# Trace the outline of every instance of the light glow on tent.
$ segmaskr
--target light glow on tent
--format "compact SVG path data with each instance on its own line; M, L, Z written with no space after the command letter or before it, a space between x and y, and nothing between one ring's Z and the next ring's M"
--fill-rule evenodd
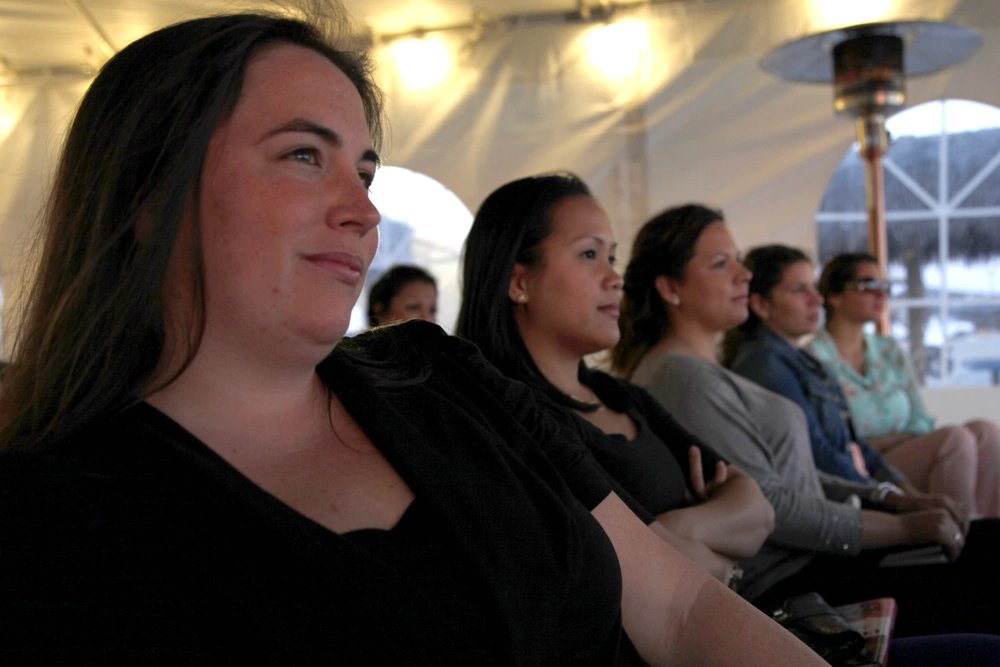
M633 18L595 26L586 36L587 57L590 64L609 79L621 79L638 75L643 56L649 48L649 35L647 23Z
M407 87L418 90L432 89L446 80L451 71L453 64L452 56L446 44L440 39L432 35L427 35L420 37L403 39L395 42L390 47L402 80Z
M19 121L19 115L15 112L8 93L6 90L0 90L0 140L5 139Z
M820 25L820 29L832 28L890 20L895 0L812 0L812 13L815 19Z

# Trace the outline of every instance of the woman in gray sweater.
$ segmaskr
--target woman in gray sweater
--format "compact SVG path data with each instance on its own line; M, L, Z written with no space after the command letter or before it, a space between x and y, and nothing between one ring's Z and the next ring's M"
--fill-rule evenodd
M719 212L694 204L667 210L647 223L639 232L626 273L622 309L622 337L612 356L617 371L653 393L685 427L756 479L775 509L776 530L760 553L746 564L744 594L764 608L795 592L818 589L836 603L884 595L895 597L901 609L896 631L903 635L956 631L1000 631L989 597L1000 579L992 572L982 547L966 544L966 528L944 508L896 514L883 511L884 488L818 474L813 462L804 414L794 403L720 367L715 354L721 334L747 318L749 274ZM870 550L938 543L949 560L959 559L957 565L939 564L916 568L881 568L876 565L882 554ZM996 526L978 527L967 539L977 543ZM854 494L866 503L865 510L843 501Z

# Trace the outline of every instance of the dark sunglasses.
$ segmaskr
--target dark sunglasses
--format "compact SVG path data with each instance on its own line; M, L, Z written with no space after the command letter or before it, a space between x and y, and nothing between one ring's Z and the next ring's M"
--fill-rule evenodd
M846 287L862 292L867 292L888 294L890 292L891 284L888 280L882 280L870 278L868 279L850 281L845 284Z

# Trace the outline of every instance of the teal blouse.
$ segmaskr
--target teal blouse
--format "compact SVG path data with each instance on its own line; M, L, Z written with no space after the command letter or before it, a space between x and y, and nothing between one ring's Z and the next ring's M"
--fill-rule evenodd
M808 347L813 354L822 361L838 379L847 398L852 417L860 436L869 439L900 432L922 434L934 429L934 420L927 412L920 395L919 388L908 356L893 338L864 333L865 347L864 374L860 374L840 356L835 343L826 329L820 329Z

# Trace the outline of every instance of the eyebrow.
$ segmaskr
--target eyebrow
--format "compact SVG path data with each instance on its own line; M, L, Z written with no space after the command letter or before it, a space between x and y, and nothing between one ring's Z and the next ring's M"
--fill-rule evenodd
M617 248L619 244L616 240L609 243L606 239L596 235L583 235L576 240L586 240L584 239L592 240L598 243L603 246L607 246L613 249Z
M302 118L296 118L271 130L265 134L264 139L286 132L301 132L314 134L329 144L337 148L343 148L343 139L338 133L331 129L309 120ZM381 165L381 159L374 149L369 148L362 153L361 160L373 162L377 165Z

